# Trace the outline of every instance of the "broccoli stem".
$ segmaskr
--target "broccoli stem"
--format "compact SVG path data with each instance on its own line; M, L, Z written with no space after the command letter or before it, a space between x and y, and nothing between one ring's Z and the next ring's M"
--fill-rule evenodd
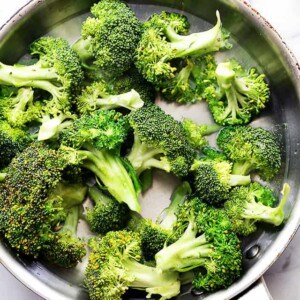
M174 243L164 248L155 255L156 264L158 269L162 271L171 270L175 270L181 272L185 272L200 266L204 265L207 259L213 250L211 245L207 241L204 234L198 237L196 237L197 232L196 225L190 221L189 225L182 236Z
M191 194L192 191L190 185L187 181L185 181L175 188L171 196L171 202L169 206L164 210L163 211L161 216L159 216L157 223L163 228L168 230L172 230L175 223L177 219L177 213L180 206L184 202L187 195Z
M257 221L261 221L272 224L276 226L279 226L284 220L284 216L285 216L283 208L288 198L290 191L290 187L289 185L285 183L281 192L283 196L278 206L274 208L264 205L260 202L256 202L254 198L251 202L247 202L242 216L246 219L256 219Z
M73 44L72 49L76 52L80 59L82 66L87 69L91 69L92 70L98 68L94 65L93 64L94 58L90 50L91 46L91 37L85 38L87 39L80 38Z
M189 56L200 56L207 53L219 50L221 46L222 42L221 22L219 12L217 12L217 22L215 26L211 29L204 32L195 33L185 36L177 34L175 30L170 26L167 27L165 33L167 37L171 42L171 46L174 50L175 55L177 58Z
M171 167L167 160L154 158L155 156L164 155L164 151L158 148L154 147L150 147L141 142L141 141L137 134L134 134L134 143L132 149L127 157L136 171L139 176L145 170L153 167L161 169L167 171L165 172L170 172Z
M92 171L103 183L107 188L109 193L120 203L125 202L131 210L139 212L140 211L140 207L135 189L131 179L122 162L121 158L115 154L107 150L97 150L91 146L87 144L83 147L89 151L82 150L78 150L78 152L87 158L83 161L83 167L84 167Z
M230 178L228 184L233 187L233 186L246 185L250 184L251 183L251 179L250 175L242 176L244 175L230 175Z
M249 161L237 161L239 162L234 162L233 165L232 171L232 175L248 175L253 170L253 166L251 162Z
M95 187L90 187L88 191L88 193L91 199L93 200L95 204L102 203L105 205L108 205L112 200L112 199L104 194L98 189Z
M129 273L134 279L130 284L130 287L135 289L144 290L148 293L147 298L154 294L158 294L162 297L159 299L168 299L174 297L180 293L180 282L178 279L178 272L159 272L156 268L144 265L132 259L128 258L123 260L123 266L127 269Z
M70 232L74 235L76 236L77 232L78 221L79 219L80 207L78 206L72 206L74 207L70 208L63 226L59 231L61 233L66 232Z
M0 182L5 180L6 175L8 174L6 173L0 173Z

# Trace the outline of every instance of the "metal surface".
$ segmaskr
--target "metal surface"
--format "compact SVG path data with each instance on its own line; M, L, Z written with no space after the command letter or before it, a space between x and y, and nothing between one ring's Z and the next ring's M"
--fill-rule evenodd
M267 111L251 124L275 131L282 141L283 163L280 175L271 183L278 195L284 181L291 185L292 191L286 210L288 220L282 228L276 229L269 227L262 228L252 236L243 241L244 257L244 273L241 279L226 290L210 294L192 295L189 287L185 287L178 299L201 299L226 300L238 295L258 279L280 255L294 234L299 225L300 213L299 188L300 180L299 173L300 163L299 154L300 138L298 132L300 125L300 109L299 105L300 93L299 81L300 77L299 67L294 58L280 38L273 29L259 14L242 2L226 0L215 1L207 0L186 0L144 1L129 1L140 18L146 19L152 12L164 9L175 9L184 11L189 17L192 23L192 30L202 30L207 28L215 22L215 11L219 9L224 27L231 32L234 39L234 46L231 51L218 55L219 60L225 57L235 57L245 66L255 66L266 74L270 84L272 100ZM86 17L85 13L93 1L69 0L34 0L25 6L6 24L0 29L0 62L13 63L20 59L25 52L27 45L35 39L47 33L68 38L71 43L79 36L81 22ZM17 257L3 242L0 246L0 260L18 279L38 294L47 299L55 300L80 299L89 299L86 293L81 287L83 270L86 262L69 271L53 268L42 262L33 261L23 257ZM174 178L161 172L156 172L153 189L144 195L142 202L144 216L153 216L166 206L174 183ZM167 104L158 99L158 104L179 119L185 116L202 123L211 119L204 102L196 106L184 107ZM86 225L81 223L81 233L86 232ZM253 250L258 248L256 255L251 254Z

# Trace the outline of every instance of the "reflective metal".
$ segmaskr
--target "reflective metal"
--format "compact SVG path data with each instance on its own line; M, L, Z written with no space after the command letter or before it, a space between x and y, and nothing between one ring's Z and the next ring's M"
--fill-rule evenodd
M191 294L190 287L184 287L178 299L183 300L193 299L222 300L230 299L243 291L259 278L281 254L299 226L300 216L299 186L300 182L300 138L299 134L300 122L300 86L299 82L300 76L299 66L292 54L270 24L253 9L242 1L234 0L185 0L143 1L128 1L136 11L140 18L145 19L153 12L163 9L182 11L190 17L193 30L205 29L215 22L215 11L219 10L225 28L231 32L235 45L231 51L218 55L219 60L225 57L235 57L245 66L255 66L266 74L270 85L272 100L267 109L252 125L262 127L275 131L282 143L283 165L281 172L271 184L278 194L284 181L291 185L291 193L286 210L288 220L282 228L263 227L254 235L243 240L243 248L245 253L254 245L259 246L259 254L243 259L244 273L241 279L226 290L210 294ZM26 53L26 47L35 39L47 33L67 37L71 43L80 35L80 25L93 1L89 0L32 0L0 29L0 60L7 63L15 63ZM3 242L0 246L0 260L18 279L42 297L53 300L88 299L87 294L82 287L83 272L86 261L73 270L63 270L51 267L44 263L15 255ZM167 204L175 179L161 172L156 172L153 189L143 196L142 203L144 216L153 216ZM203 123L211 119L204 102L190 107L166 104L158 99L158 104L179 119L186 116ZM81 233L87 232L86 224L81 224ZM133 295L132 300L139 296Z

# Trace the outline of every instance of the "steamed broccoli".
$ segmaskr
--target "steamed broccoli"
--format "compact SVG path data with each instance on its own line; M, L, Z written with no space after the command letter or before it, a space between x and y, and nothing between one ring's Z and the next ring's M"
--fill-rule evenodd
M228 36L221 31L221 23L219 14L217 11L217 24L211 29L207 31L187 35L190 26L186 17L175 13L163 12L159 14L155 14L147 21L143 25L143 33L136 51L136 66L143 76L149 81L159 87L163 86L165 82L175 77L177 69L171 62L176 58L185 58L189 56L198 57L204 54L218 50L225 47L229 47L227 40Z
M82 25L81 33L82 37L74 44L73 48L78 54L82 62L83 67L90 69L101 74L105 75L105 77L112 77L120 75L132 66L135 49L141 36L141 23L137 18L134 13L124 2L117 0L102 0L92 6L91 11L94 17L88 17Z
M209 108L216 122L221 125L225 125L248 124L254 116L260 113L261 110L264 109L269 97L269 89L267 84L264 80L265 76L264 74L259 75L254 68L247 70L243 69L235 60L230 60L230 61L219 63L216 69L216 73L217 85L213 85L205 90L205 96L209 106Z
M247 175L254 171L257 171L261 178L265 180L269 180L275 176L279 172L281 165L281 154L278 141L272 133L262 128L256 128L248 126L228 126L221 130L217 138L217 143L220 149L223 150L228 159L234 162L232 172L234 174Z
M162 109L155 105L150 105L152 106L142 108L130 113L129 118L129 122L134 131L134 143L128 157L129 160L138 174L140 174L145 170L151 168L158 168L167 172L171 172L178 176L186 176L191 165L195 154L194 148L192 146L189 142L186 134L180 123L171 116L165 113Z
M64 223L61 228L54 232L49 242L45 246L42 251L42 255L51 263L64 268L71 268L76 266L78 262L81 262L83 258L86 254L85 244L82 238L77 237L77 228L78 224L80 207L78 206L74 206L70 208Z
M127 231L120 231L110 232L101 239L95 239L90 242L92 252L89 258L89 262L85 274L85 284L89 293L90 299L94 300L98 299L109 300L113 299L116 300L121 299L122 295L130 288L144 290L148 293L147 297L151 297L152 294L157 294L161 296L161 299L170 299L180 293L180 283L177 272L170 271L162 272L153 267L147 266L141 263L141 242L138 233Z
M105 234L110 231L123 229L126 225L130 217L129 214L130 211L128 207L125 203L120 203L114 199L105 195L105 194L95 187L91 187L89 190L89 195L92 200L95 204L93 208L89 209L86 216L90 226L93 231L100 234Z
M80 118L74 121L72 125L62 131L60 135L61 149L65 154L66 157L73 157L80 162L79 166L87 169L96 175L107 189L108 192L120 203L125 202L131 210L138 211L140 210L137 193L131 175L135 175L135 173L129 173L125 167L122 159L120 156L119 149L127 134L128 127L125 118L119 113L113 110L98 110L88 115L84 115Z
M14 128L9 125L6 121L0 119L0 154L1 160L0 165L0 169L6 167L17 154L25 149L34 138L28 133L18 128Z
M238 234L246 236L257 230L256 223L259 222L263 222L272 224L275 226L281 225L284 220L285 215L283 209L288 197L290 189L289 184L284 184L282 191L283 197L277 207L274 207L277 201L272 190L257 183L253 183L248 186L235 188L231 191L229 200L225 202L224 207L226 212L230 218L234 229Z
M196 273L192 284L195 288L213 291L221 288L225 288L232 284L236 278L240 277L241 265L241 258L242 258L239 239L232 231L230 220L226 215L224 211L212 208L204 204L199 204L199 208L193 209L194 204L198 205L199 199L194 199L195 202L191 202L192 206L188 208L190 202L186 201L182 211L183 217L179 215L179 222L186 221L186 229L182 235L177 241L158 252L155 257L157 268L162 271L172 271L186 272L192 270Z

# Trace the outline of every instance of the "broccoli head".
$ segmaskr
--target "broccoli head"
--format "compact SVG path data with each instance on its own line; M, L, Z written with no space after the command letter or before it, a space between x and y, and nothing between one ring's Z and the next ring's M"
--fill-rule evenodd
M256 128L248 126L228 126L221 130L217 138L217 143L220 149L223 150L228 159L234 162L232 173L235 174L247 175L254 171L258 173L263 180L269 180L275 176L279 172L281 165L281 153L278 141L272 133L262 128Z

